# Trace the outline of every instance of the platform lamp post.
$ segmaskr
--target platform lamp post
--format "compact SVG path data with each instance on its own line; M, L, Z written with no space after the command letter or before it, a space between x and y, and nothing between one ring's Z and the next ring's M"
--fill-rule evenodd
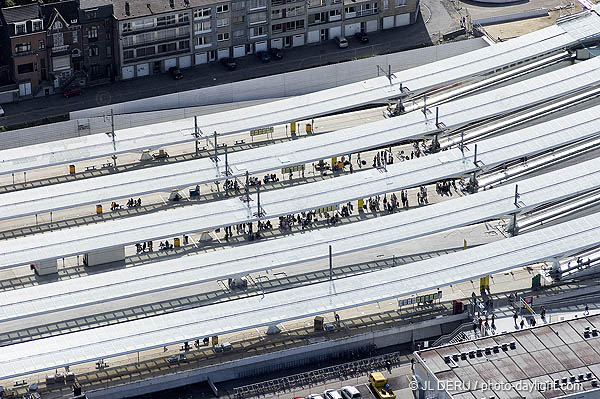
M115 138L114 117L114 112L112 108L111 109L111 134L113 146L113 150L114 152L112 156L115 168L117 165L116 145Z
M198 142L199 136L197 120L197 116L194 116L194 128L195 146L195 156L198 157L199 153L199 140Z

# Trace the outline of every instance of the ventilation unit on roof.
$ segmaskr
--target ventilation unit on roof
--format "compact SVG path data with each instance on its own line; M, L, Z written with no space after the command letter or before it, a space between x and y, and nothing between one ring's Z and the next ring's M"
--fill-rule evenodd
M128 17L130 14L130 7L129 2L125 2L125 12Z

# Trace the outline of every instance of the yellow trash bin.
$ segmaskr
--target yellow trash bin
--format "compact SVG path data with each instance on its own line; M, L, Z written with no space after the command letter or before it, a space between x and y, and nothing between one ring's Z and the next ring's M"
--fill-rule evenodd
M102 206L103 205L99 204L97 205L96 206L96 213L98 214L102 214Z
M290 130L292 134L295 134L296 132L296 122L294 121L293 120L290 124Z
M306 133L309 134L312 132L312 125L310 124L306 124Z
M218 345L218 336L213 336L212 339L212 344L213 346Z
M174 238L174 247L180 247L181 245L180 238L176 237L178 238Z
M75 174L75 165L69 165L69 172L71 175Z
M333 169L335 164L337 163L337 157L332 157L331 160L331 168Z
M363 199L359 199L358 202L357 207L360 211L362 209L364 205L364 201Z

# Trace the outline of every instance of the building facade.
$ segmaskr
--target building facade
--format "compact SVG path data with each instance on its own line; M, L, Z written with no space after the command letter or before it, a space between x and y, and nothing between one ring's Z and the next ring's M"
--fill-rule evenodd
M79 20L81 24L83 60L83 68L89 83L104 83L113 80L118 72L115 62L114 43L114 33L115 27L113 15L113 8L112 1L108 0L80 0L79 11Z
M36 93L43 79L42 72L47 68L46 34L43 17L37 3L31 5L11 7L2 9L2 17L6 35L5 41L7 42L11 61L10 65L13 79L19 90L19 97L28 97Z
M351 36L360 31L368 33L408 25L417 21L420 0L232 0L216 2L209 0L153 0L148 3L139 3L132 0L118 0L113 2L117 38L115 46L120 67L120 79L126 79L164 72L175 66L183 68L215 61L227 57L240 57L273 48L287 48L322 42L341 36Z

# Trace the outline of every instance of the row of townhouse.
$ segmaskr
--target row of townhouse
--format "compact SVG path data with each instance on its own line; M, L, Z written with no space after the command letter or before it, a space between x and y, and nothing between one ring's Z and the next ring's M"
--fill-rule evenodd
M167 71L171 66L183 68L218 60L225 57L240 57L273 47L278 48L294 47L329 40L339 36L350 36L359 31L370 32L411 24L417 20L420 0L127 0L39 0L31 4L1 9L1 31L3 39L0 50L0 86L5 88L13 84L15 96L49 95L76 80L84 84L99 83L116 79L129 79Z

